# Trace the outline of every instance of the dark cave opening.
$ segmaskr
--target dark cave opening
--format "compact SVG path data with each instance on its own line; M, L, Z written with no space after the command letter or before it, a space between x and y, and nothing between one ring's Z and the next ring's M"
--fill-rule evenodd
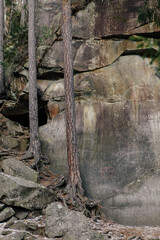
M11 116L8 117L10 120L20 123L22 126L30 128L29 127L29 113L26 113L26 114ZM44 108L40 108L42 109L39 109L38 113L39 127L45 125L47 122L47 116L46 112Z

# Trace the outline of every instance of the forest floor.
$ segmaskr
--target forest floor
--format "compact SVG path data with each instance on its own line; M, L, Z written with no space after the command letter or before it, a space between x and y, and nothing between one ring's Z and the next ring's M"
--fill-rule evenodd
M99 233L107 237L104 239L119 240L160 240L160 226L126 226L118 224L110 220L106 219L102 219L98 217L95 217L91 218L86 218L86 224L89 225L90 229ZM32 230L32 233L36 240L45 240L54 239L45 237L45 215L40 215L36 217L31 219L26 220L28 219L23 220L24 222L29 221L33 222L33 226L35 224L39 227L35 230ZM14 152L15 151L2 150L0 153L1 160L10 157L15 158L20 160L22 155L22 153ZM5 234L3 233L9 231L10 229L5 228L5 223L1 223L0 226L0 240L3 239L1 234ZM45 179L39 183L43 185L47 185L50 183L48 178L47 181L46 182ZM25 163L29 166L31 165L31 161L29 161ZM63 240L63 238L58 238L59 240ZM12 231L19 231L17 230L13 230L12 228ZM49 180L52 181L52 178Z
M134 227L128 226L124 226L113 222L108 220L104 220L93 218L89 218L86 220L86 224L89 225L90 229L99 233L107 237L104 239L117 240L159 240L160 238L160 227L152 227L146 226L140 227L132 226ZM48 238L44 236L45 222L45 216L41 215L33 219L23 220L26 223L28 221L38 225L38 229L36 231L32 231L33 236L38 240L46 240L48 239L53 240L53 238ZM4 224L0 224L0 240L3 233L4 235L4 231L10 231L10 229L4 228ZM63 240L63 238L58 238L59 240ZM14 230L12 229L13 232L19 230ZM55 237L54 240L56 239Z

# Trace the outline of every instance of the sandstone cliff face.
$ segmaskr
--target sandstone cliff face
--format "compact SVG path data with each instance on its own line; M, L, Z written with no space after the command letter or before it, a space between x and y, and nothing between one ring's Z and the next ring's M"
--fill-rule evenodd
M160 199L158 183L159 179L160 131L160 102L160 81L156 74L156 65L150 65L150 60L141 57L145 49L137 50L136 43L130 41L129 36L139 33L153 36L160 31L153 23L142 26L137 26L137 19L138 11L142 5L143 1L127 0L122 1L118 0L93 0L87 1L72 1L73 15L73 46L75 93L77 119L78 149L82 179L86 194L93 199L101 200L108 217L125 224L159 224L160 211L158 205ZM62 17L60 0L38 0L37 23L39 34L44 39L42 32L44 27L52 33L39 44L37 61L38 65L38 81L40 102L42 107L45 100L48 116L48 123L40 127L40 134L43 152L48 156L51 162L51 171L62 173L67 167L66 150L64 108L63 52L62 35ZM18 109L23 109L21 113L28 112L26 102L28 98L27 87L20 83L18 78L11 83L11 90L18 99L11 107L7 102L3 107L2 112L7 116L19 114ZM19 72L20 76L27 76L28 67L27 63ZM19 86L19 91L15 93L15 84ZM145 210L145 216L141 215Z

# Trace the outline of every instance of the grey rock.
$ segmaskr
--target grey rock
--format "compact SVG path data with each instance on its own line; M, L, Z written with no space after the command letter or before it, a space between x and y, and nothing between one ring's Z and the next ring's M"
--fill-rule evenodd
M5 229L7 230L2 230L1 234L3 235L7 235L13 232L12 231L12 230Z
M97 239L95 240L103 239L103 236L93 232L89 229L89 227L87 223L87 219L82 213L70 210L62 205L62 204L56 202L49 205L46 210L46 233L48 237L59 237L63 236L63 240L84 240L89 239L87 240Z
M15 216L20 220L21 220L25 219L28 215L30 211L23 209L19 209L17 210L16 208L15 212Z
M12 216L6 223L4 227L5 228L9 228L16 220L17 222L17 218L14 216Z
M159 188L151 178L155 171L159 171L160 161L159 157L160 151L159 124L160 104L159 100L160 84L159 78L155 75L156 63L150 66L148 58L143 59L139 56L130 56L122 56L114 63L106 67L91 71L75 75L75 81L81 83L88 81L95 91L97 96L92 98L76 99L76 127L80 167L82 180L85 184L85 189L89 197L95 199L102 200L104 208L105 214L112 219L122 224L137 225L155 225L159 224L159 220L160 210L158 206L159 196ZM43 152L49 157L50 161L51 170L61 173L67 169L66 136L65 129L65 118L62 112L51 121L40 128L40 135ZM135 183L134 197L128 193L121 194L127 184L131 189L131 183ZM152 176L148 176L147 189L144 199L144 188L146 180L144 175L152 171ZM54 132L54 134L49 133Z
M98 233L91 231L87 231L89 232L83 232L79 234L78 232L76 233L67 233L63 239L66 240L108 240L110 239L106 236L104 236Z
M100 41L94 40L83 40L85 41L79 40L73 40L73 51L74 69L80 72L83 71L87 71L96 69L112 64L123 52L136 49L137 45L137 43L127 40L115 41L117 40L98 40ZM45 67L52 68L56 68L58 69L59 67L63 68L64 67L63 60L63 42L59 41L57 41L48 52L43 59L42 65Z
M36 238L32 235L29 233L24 231L20 231L18 232L14 232L10 233L9 231L9 234L5 236L0 236L0 240L23 240L21 239L26 240L35 240Z
M0 204L0 212L5 206L5 204L1 203Z
M4 173L10 175L17 177L21 177L28 180L35 182L39 181L38 180L38 173L24 164L23 162L19 161L18 160L13 158L9 158L9 159L4 160L1 165Z
M16 177L11 176L3 173L0 173L0 190L1 188L0 195L0 199L3 199L3 202L6 204L19 207L22 207L26 209L33 210L43 209L45 207L54 200L54 196L53 191L50 190L38 184L31 181Z
M17 222L13 222L15 223L11 225L10 228L10 229L23 230L27 230L27 225L22 221L15 221Z
M31 221L27 221L27 226L29 229L36 230L38 229L38 223L36 222Z
M0 222L3 222L13 216L15 212L11 207L7 207L1 211L0 216Z

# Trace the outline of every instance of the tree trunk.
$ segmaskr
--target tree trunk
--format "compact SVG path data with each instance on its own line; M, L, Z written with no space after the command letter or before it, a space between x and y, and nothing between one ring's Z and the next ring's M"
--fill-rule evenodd
M4 0L1 0L0 3L0 99L4 97L5 96L5 92L4 77L4 69L3 65L4 57L3 51L4 37Z
M34 160L35 158L34 164L36 165L39 163L41 154L40 147L39 135L38 122L38 109L37 88L37 79L36 59L36 47L35 26L35 0L29 0L29 25L28 38L29 66L29 112L30 132L30 149L29 147L30 152L34 154Z
M27 19L26 12L27 0L22 0L22 4L21 15L21 24L23 27L26 23Z
M77 149L76 128L75 104L74 101L74 89L73 68L72 46L72 34L71 13L71 4L70 0L62 0L63 14L63 33L64 55L64 75L65 89L66 119L66 126L67 148L68 165L69 169L69 184L70 184L72 188L81 188L81 181L79 169L79 165Z
M6 5L4 0L4 35L6 36L8 32L7 27L7 20L6 9Z

